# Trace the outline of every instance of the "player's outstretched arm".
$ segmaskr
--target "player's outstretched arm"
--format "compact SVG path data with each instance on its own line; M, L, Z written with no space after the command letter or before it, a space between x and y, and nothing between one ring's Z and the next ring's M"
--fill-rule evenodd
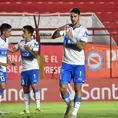
M57 30L53 33L52 38L53 39L60 37L61 37L60 33L60 29L58 28L59 29L55 29Z
M71 24L67 24L63 26L59 28L58 27L54 33L53 32L52 39L53 39L66 35L66 32L71 26L72 28Z
M0 62L0 66L5 66L5 67L9 64L1 62Z
M7 67L8 65L13 66L15 66L15 63L14 62L10 62L10 61L7 57L7 63L0 62L0 66L4 66Z

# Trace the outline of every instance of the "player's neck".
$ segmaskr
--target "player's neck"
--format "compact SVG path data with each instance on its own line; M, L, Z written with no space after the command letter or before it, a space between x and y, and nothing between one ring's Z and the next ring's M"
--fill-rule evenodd
M27 37L26 41L28 41L32 40L32 39L31 35L30 37Z
M78 24L73 25L73 27L77 27L80 26L80 23L76 23Z
M3 35L1 35L1 38L6 41L6 37Z

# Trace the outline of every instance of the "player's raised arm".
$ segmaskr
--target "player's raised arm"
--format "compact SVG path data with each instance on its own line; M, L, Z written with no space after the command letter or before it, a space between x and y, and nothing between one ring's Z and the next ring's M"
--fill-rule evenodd
M53 39L66 35L66 31L72 26L70 24L66 24L68 25L65 25L59 28L58 27L54 33L53 32L52 39Z
M60 33L60 29L58 28L59 29L55 29L57 30L53 33L52 38L53 39L60 37L61 37Z
M0 62L0 66L4 66L7 67L8 65L13 66L15 66L15 63L14 62L10 62L10 61L7 56L7 62L6 63Z
M0 66L5 66L5 67L9 64L1 62L0 62Z

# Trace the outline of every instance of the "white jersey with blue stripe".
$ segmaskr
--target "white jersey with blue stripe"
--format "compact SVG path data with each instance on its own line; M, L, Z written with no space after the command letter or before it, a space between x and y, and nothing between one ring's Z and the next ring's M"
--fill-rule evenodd
M37 41L33 39L27 42L25 40L21 41L17 44L15 46L16 49L19 50L20 50L22 61L22 69L21 70L22 72L25 71L37 69L39 69L38 63L37 59L34 58L31 54L32 53L30 53L26 50L25 50L24 46L27 45L29 46L32 51L38 51L39 50L39 46Z
M68 63L66 64L79 65L84 65L85 63L85 59L84 50L80 50L65 34L64 39L64 51L63 62ZM87 43L88 39L88 30L83 26L81 25L75 28L72 27L70 30L72 31L72 34L74 38L80 42L81 41L83 41Z
M7 38L5 42L4 38L3 40L2 37L0 37L0 62L5 63L7 63L7 58L8 44L8 40ZM6 72L6 67L5 66L1 66L0 64L0 71Z

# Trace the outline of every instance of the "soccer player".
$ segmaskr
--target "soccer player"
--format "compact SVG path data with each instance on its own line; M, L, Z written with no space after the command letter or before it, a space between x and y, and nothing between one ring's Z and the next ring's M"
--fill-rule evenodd
M66 24L66 25L59 28L53 33L52 38L54 39L61 36L64 36L64 53L61 70L60 75L60 90L63 100L67 103L67 107L66 111L64 115L64 118L68 118L71 110L72 108L72 102L70 98L70 96L67 90L68 84L69 83L70 83L72 79L74 83L75 98L74 96L74 108L72 112L72 117L70 118L77 118L77 113L80 107L80 105L82 101L81 95L82 83L83 83L85 78L84 77L85 70L84 69L85 60L84 49L86 42L87 44L88 38L88 32L86 28L80 24L80 11L78 8L74 8L70 10L70 16L72 24Z
M2 94L6 87L6 67L9 65L13 65L13 63L10 63L10 62L7 56L8 46L8 38L11 34L11 29L12 31L11 27L12 29L11 25L7 24L8 23L3 23L0 27L0 33L1 31L0 40L0 102L1 104ZM4 112L0 111L0 114L4 114L7 112Z
M21 113L21 114L25 114L26 112L26 114L30 113L30 84L32 88L34 93L34 97L36 102L36 108L35 113L39 113L40 111L40 96L38 86L39 70L38 62L37 59L39 47L38 42L36 40L32 39L33 31L34 33L34 28L31 26L27 25L25 26L24 26L22 30L23 32L23 38L26 40L22 40L17 44L16 44L14 48L9 48L9 51L13 53L18 51L19 49L20 51L22 60L21 81L21 86L23 87L24 95L24 102L26 109L22 112Z

